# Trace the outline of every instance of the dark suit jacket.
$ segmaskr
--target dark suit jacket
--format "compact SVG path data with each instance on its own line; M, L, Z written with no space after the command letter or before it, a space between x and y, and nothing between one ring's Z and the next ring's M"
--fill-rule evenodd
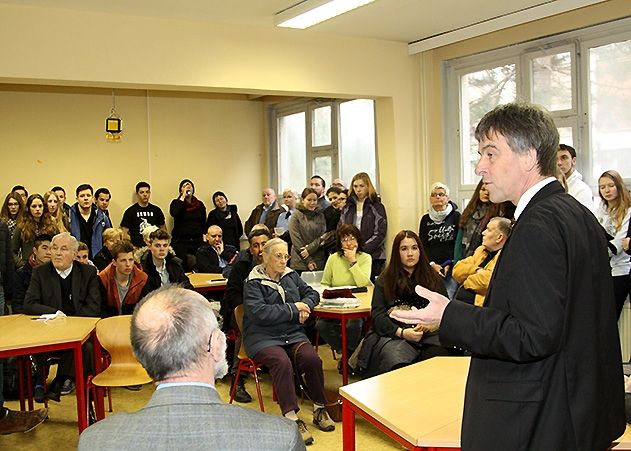
M157 390L144 408L134 413L118 413L87 428L81 435L78 449L88 451L123 450L146 451L177 450L218 450L224 451L250 450L289 451L306 450L295 423L286 419L239 406L225 404L214 389L200 386L175 386Z
M58 279L58 275L52 263L48 262L33 269L30 284L24 300L24 313L36 315L54 313L62 308L61 288ZM100 296L99 285L96 270L93 266L80 263L74 261L72 272L72 299L75 306L76 316L95 317L100 317Z
M441 323L440 340L443 345L455 345L471 350L473 354L467 382L461 440L463 450L603 450L625 430L623 381L620 367L621 357L606 241L602 229L591 212L564 191L558 181L553 181L538 192L518 219L497 263L483 308L453 301L447 306Z

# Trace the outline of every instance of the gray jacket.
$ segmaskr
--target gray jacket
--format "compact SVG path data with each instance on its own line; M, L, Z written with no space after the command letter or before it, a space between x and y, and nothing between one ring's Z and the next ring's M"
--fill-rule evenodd
M258 265L253 269L245 283L244 292L244 336L246 351L250 357L254 357L262 349L272 346L282 346L303 341L309 341L299 320L299 313L295 303L301 301L307 304L312 310L319 302L319 294L302 280L295 271L287 268L281 277L279 282L272 280L265 272L262 265Z
M289 222L289 231L292 243L290 264L292 269L297 270L308 270L307 264L312 261L316 263L318 270L322 270L326 261L327 256L321 246L321 237L326 231L326 222L324 216L320 210L310 211L299 206L291 216ZM300 255L300 249L305 246L310 255L304 260Z

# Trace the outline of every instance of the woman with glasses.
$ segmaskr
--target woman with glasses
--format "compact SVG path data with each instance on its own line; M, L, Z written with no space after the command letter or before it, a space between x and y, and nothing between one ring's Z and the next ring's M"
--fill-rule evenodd
M372 259L370 255L362 251L361 235L359 229L351 224L344 224L337 229L337 252L329 256L325 266L321 285L328 287L355 286L362 287L370 285L370 276L372 264ZM322 338L340 355L342 351L341 332L341 324L340 320L317 318L316 327ZM347 335L347 355L351 355L360 341L363 323L362 319L352 319L347 321L346 331Z
M360 231L365 252L372 256L371 280L375 279L381 272L385 263L385 240L387 229L387 220L386 211L367 173L362 172L355 175L351 182L351 193L341 214L340 224L354 224Z
M614 170L608 170L603 173L598 180L599 194L601 201L595 213L596 217L607 233L613 237L610 243L610 264L614 287L614 294L618 316L620 317L625 300L629 292L631 263L629 255L623 251L623 240L628 234L631 212L631 197L620 174ZM615 255L611 248L616 248Z
M19 216L23 208L22 198L19 193L11 192L6 196L1 210L0 211L0 219L4 220L8 226L12 238L15 229L17 225Z
M457 205L449 200L449 188L442 183L437 182L431 185L430 194L430 207L428 212L421 218L419 228L419 236L423 245L423 250L430 262L430 266L443 277L447 276L450 272L454 255L455 240L458 233L458 226L461 214L457 211Z
M20 216L12 238L12 247L17 268L26 264L32 252L35 240L38 235L47 234L53 236L60 232L52 221L46 207L45 200L40 194L32 194L27 199L25 208Z
M324 216L318 206L318 197L316 191L311 188L306 188L302 191L300 204L296 207L296 211L292 214L289 220L289 232L292 244L291 253L291 268L299 272L307 270L311 271L320 270L324 267L325 259L325 254L322 248L322 237L326 230L326 225Z
M282 414L287 418L296 422L305 444L311 444L313 439L304 422L297 417L298 406L294 380L294 372L304 375L307 394L313 402L313 423L320 429L327 432L335 429L335 425L326 412L325 405L327 401L324 391L324 379L321 361L305 334L303 325L319 301L319 295L300 278L296 272L287 267L288 256L286 242L279 238L273 238L264 245L263 252L263 263L253 268L244 285L244 330L243 337L247 354L257 362L268 367L277 396Z

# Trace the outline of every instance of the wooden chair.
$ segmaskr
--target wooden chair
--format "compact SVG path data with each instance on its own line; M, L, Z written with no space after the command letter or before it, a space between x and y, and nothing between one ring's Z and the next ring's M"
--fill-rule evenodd
M261 391L260 384L257 372L260 368L260 365L256 364L247 354L245 350L245 342L243 334L243 315L244 317L243 305L240 305L235 308L234 312L235 320L242 338L240 348L238 352L239 363L231 391L230 399L229 403L233 403L234 398L239 378L241 372L245 371L253 374L254 376L260 409L263 413L265 411Z
M94 377L90 376L86 382L86 408L89 413L90 406L90 392L96 397L95 387L121 387L146 384L152 381L151 377L137 360L132 351L130 335L131 323L131 315L122 315L101 319L96 326L96 334L101 346L110 354L110 365Z

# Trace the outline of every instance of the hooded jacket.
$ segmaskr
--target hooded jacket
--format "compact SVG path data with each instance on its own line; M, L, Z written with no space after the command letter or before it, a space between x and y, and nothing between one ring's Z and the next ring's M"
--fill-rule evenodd
M98 274L100 281L100 285L102 301L102 313L103 317L115 316L120 314L125 315L132 314L136 304L148 293L147 284L148 277L139 264L135 263L133 268L131 282L130 280L127 294L121 303L115 277L116 269L111 262L107 267Z

